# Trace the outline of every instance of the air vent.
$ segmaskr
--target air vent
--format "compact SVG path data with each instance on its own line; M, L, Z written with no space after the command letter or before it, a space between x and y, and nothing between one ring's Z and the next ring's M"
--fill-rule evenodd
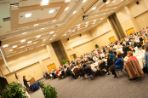
M10 17L5 17L7 18L3 18L3 22L10 21Z

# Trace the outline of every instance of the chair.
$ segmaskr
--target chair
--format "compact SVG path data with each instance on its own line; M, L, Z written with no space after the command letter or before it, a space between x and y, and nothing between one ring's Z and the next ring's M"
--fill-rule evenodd
M117 75L118 77L119 75L120 74L118 73L123 72L123 68L119 69L115 69L115 71Z

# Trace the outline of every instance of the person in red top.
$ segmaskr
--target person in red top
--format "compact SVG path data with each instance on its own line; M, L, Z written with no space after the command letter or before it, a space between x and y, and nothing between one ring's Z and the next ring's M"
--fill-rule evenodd
M145 76L144 75L143 70L142 70L138 61L136 57L132 55L134 54L130 51L129 51L127 55L128 57L127 61L125 62L125 66L124 66L126 71L127 71L128 74L130 79L135 79L141 77Z

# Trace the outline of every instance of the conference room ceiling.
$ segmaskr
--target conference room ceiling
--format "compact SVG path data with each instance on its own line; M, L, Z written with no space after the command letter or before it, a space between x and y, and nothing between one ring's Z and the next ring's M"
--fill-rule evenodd
M126 5L132 2L134 0L48 0L0 0L0 5L8 5L7 9L4 10L5 13L7 13L7 17L0 15L0 17L3 21L4 22L0 22L0 34L0 40L2 40L4 50L7 56L9 56L24 52L40 47L44 47L45 45L60 39L65 39L84 32L91 29L95 27L102 22L110 15ZM102 2L105 1L107 2Z

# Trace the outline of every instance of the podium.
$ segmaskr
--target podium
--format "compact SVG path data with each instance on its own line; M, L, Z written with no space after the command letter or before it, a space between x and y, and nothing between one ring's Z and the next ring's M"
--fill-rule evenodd
M31 78L29 81L30 85L34 84L36 82L34 78Z
M36 80L33 78L32 78L29 80L30 84L30 89L31 91L35 91L39 89L40 86L38 81L34 81Z

